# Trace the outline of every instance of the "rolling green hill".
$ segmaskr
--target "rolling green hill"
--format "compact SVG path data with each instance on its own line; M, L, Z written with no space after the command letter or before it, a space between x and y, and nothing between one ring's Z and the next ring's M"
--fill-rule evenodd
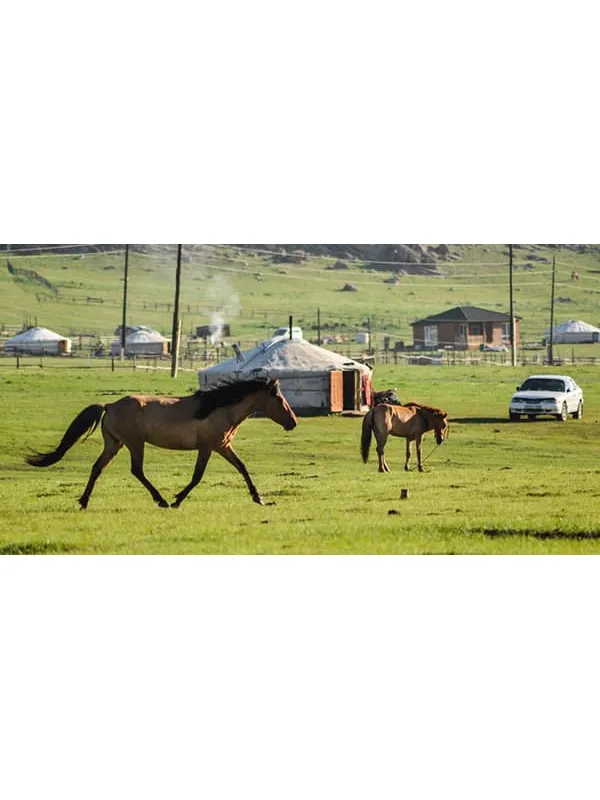
M215 245L184 245L181 300L183 335L191 334L198 325L209 324L217 313L231 328L230 340L250 346L293 317L308 338L315 338L319 312L322 337L336 337L336 343L353 341L355 332L365 329L370 320L374 344L380 348L383 335L412 343L411 321L466 303L504 312L509 308L507 245L410 245ZM28 324L43 325L73 338L85 334L110 340L122 319L124 245L105 245L102 252L65 253L57 245L41 246L41 253L24 255L34 246L12 246L8 254L0 244L0 327L6 337ZM540 342L549 323L552 259L557 258L555 322L576 318L600 326L600 248L595 245L514 245L514 288L515 312L520 318L523 342ZM128 323L148 325L169 336L172 328L176 245L132 245L129 258ZM580 280L570 279L574 269Z

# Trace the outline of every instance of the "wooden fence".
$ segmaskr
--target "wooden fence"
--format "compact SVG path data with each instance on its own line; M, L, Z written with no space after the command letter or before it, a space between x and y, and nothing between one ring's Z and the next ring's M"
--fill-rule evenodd
M116 356L98 356L91 350L74 352L68 355L0 353L0 367L24 368L35 367L103 368L113 370L171 370L171 359L167 356L131 356L122 361ZM379 365L418 366L443 366L447 367L468 365L493 366L511 366L510 352L450 351L442 354L413 351L374 351L369 353L353 351L343 347L336 350L355 360L366 363L375 368ZM194 372L229 358L231 354L215 349L203 349L199 352L181 351L178 370ZM562 353L553 360L553 366L572 365L600 365L600 356L582 356L572 351ZM546 352L521 350L518 354L517 365L545 366L549 365Z

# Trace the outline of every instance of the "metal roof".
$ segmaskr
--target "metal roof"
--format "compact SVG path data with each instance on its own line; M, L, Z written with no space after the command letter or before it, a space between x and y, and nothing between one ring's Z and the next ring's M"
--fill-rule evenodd
M510 315L506 313L498 312L472 306L459 306L437 314L428 316L411 323L411 325L434 322L510 322Z

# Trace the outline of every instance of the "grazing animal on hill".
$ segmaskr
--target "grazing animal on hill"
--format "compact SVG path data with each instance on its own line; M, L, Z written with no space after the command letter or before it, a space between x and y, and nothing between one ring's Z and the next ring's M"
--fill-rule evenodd
M367 464L373 432L376 438L380 472L390 472L384 453L384 449L389 435L406 438L406 453L405 470L409 471L409 462L411 455L411 442L415 440L417 453L418 471L423 472L422 445L422 437L427 431L434 430L437 444L441 445L448 436L448 418L447 413L439 409L411 402L404 405L379 404L369 411L363 421L361 439L361 453L363 461Z
M131 473L143 484L160 507L168 507L168 503L146 477L143 470L144 448L146 443L172 450L198 450L197 459L191 482L176 495L171 507L178 507L196 485L200 482L212 452L216 451L242 474L254 502L264 504L262 499L250 477L246 468L231 446L240 424L253 413L262 413L287 430L295 429L297 422L295 414L280 391L278 380L257 379L246 381L231 382L209 391L200 391L186 397L132 395L124 397L114 403L89 405L73 420L56 449L52 452L32 454L25 459L31 466L46 467L58 462L84 434L91 435L101 421L105 448L93 466L88 483L79 501L81 508L86 509L96 481L104 469L124 445L128 448L131 458Z

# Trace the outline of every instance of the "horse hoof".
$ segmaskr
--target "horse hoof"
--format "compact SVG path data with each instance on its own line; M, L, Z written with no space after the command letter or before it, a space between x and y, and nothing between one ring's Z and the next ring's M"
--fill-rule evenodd
M265 504L263 500L260 496L255 496L252 501L260 505L265 505Z
M172 503L170 507L173 508L179 508L180 504L180 502L178 501L176 501Z
M158 500L158 506L161 508L169 508L169 504L164 500L160 500L159 502Z

